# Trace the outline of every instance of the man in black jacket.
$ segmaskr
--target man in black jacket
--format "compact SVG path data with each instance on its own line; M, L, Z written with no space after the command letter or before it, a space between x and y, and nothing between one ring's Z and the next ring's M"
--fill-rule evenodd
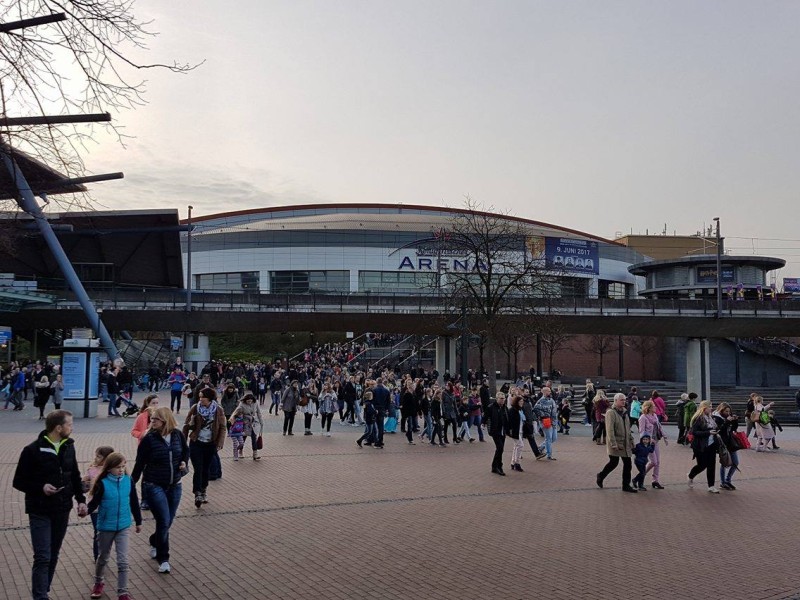
M382 378L378 378L377 383L373 390L373 406L377 412L376 424L378 431L377 440L373 447L378 448L383 448L384 444L384 419L387 415L391 399L390 391L383 385L384 381Z
M73 426L73 414L64 410L54 410L46 416L45 429L35 441L24 448L21 454L13 480L13 487L25 494L25 511L29 516L29 524L34 555L32 569L32 596L34 600L47 600L67 526L74 499L78 502L78 516L85 517L87 512L73 441L70 437Z
M492 472L504 476L506 476L502 468L502 456L504 448L505 437L509 430L508 425L508 411L505 405L506 398L504 392L498 392L496 395L495 403L491 404L486 414L487 424L487 431L494 441L496 449L492 464Z

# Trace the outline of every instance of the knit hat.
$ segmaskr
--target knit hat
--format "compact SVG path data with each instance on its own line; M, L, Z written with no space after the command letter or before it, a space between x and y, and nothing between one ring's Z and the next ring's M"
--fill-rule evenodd
M640 437L640 441L642 441L645 439L651 439L651 437L649 433L642 433Z

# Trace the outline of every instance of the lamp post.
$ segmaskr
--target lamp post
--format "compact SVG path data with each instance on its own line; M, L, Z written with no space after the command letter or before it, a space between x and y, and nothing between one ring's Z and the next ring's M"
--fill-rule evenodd
M713 219L716 223L716 256L717 288L716 292L717 300L717 319L722 318L722 266L721 255L722 251L720 229L720 217L714 217Z
M189 205L188 208L187 231L187 268L186 291L186 311L191 313L192 307L192 262L192 214L193 206Z

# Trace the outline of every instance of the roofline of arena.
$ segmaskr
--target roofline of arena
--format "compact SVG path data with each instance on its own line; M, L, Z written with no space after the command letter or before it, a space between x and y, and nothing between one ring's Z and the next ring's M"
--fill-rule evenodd
M456 214L474 214L495 217L499 215L481 211L472 211L460 208L440 207L412 204L351 203L325 203L323 204L303 204L275 207L268 207L218 213L202 216L192 217L192 224L222 218L299 210L326 209L387 208L417 210L436 212L448 212ZM508 215L500 215L508 220L530 225L549 228L567 233L573 234L616 246L627 247L623 244L600 236L544 222ZM180 224L188 224L188 219L181 219Z

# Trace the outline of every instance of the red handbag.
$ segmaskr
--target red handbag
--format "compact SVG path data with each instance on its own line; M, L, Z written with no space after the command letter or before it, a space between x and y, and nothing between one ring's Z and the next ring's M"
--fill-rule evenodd
M739 443L743 449L750 449L751 445L747 436L745 432L736 431L734 435Z
M544 429L548 429L552 427L552 421L550 417L545 417L541 419L542 428L543 427Z

